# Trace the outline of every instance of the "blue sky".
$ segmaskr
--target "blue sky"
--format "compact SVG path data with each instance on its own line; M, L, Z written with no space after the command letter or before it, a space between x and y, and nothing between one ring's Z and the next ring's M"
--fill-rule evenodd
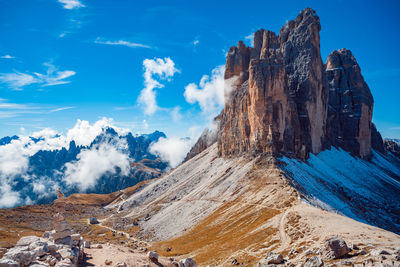
M269 29L278 32L287 20L294 19L301 9L309 6L315 9L321 20L321 48L323 61L335 49L348 48L354 53L375 99L374 121L384 137L400 137L400 66L400 54L398 48L400 40L400 1L394 1L176 1L79 0L0 0L0 97L0 136L32 132L47 127L63 132L74 125L78 119L87 120L93 123L103 117L113 118L116 125L130 129L134 132L149 132L157 129L165 132L170 136L184 137L200 131L221 107L217 102L195 94L197 89L205 87L213 98L212 86L218 86L220 73L218 67L225 64L225 52L240 40L250 43L247 37L260 28ZM156 93L156 108L148 112L138 99L143 89L149 88ZM199 85L202 75L209 75L213 78ZM185 95L185 90L190 83L193 95ZM146 81L144 75L147 69L150 78Z

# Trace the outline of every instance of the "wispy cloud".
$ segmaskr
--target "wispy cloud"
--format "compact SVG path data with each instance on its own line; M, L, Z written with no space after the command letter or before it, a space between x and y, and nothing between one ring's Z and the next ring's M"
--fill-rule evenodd
M123 40L109 41L111 40L105 40L99 37L94 41L94 42L98 44L112 45L117 46L124 46L132 48L147 48L149 49L153 47L144 44L132 42L127 41Z
M76 107L70 106L72 107L62 107L50 110L49 112L51 113L56 112L67 110L75 108Z
M20 104L8 102L8 100L4 99L0 99L0 119L5 118L11 118L16 117L20 115L31 114L37 113L41 113L41 112L39 108L31 105L25 104Z
M59 71L57 67L56 67L50 63L43 63L47 68L47 73L43 74L35 72L31 73L24 73L17 71L13 73L4 73L0 74L0 83L6 84L15 90L22 90L26 86L34 84L39 84L43 87L44 86L51 86L69 83L71 82L64 80L76 74L76 72L71 70Z
M199 44L200 41L197 39L193 41L193 45L195 46Z
M8 54L1 56L0 58L5 59L12 59L16 58Z
M249 42L251 46L254 46L254 35L253 33L249 35L244 37L245 40Z
M63 5L63 8L71 10L72 9L77 9L83 7L85 7L85 5L84 5L78 0L59 0L57 1Z

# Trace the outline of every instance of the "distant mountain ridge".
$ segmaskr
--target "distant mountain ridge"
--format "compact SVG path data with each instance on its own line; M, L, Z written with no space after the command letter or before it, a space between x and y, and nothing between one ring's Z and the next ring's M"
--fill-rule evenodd
M102 131L88 146L78 145L75 140L70 141L68 145L60 149L46 150L39 150L28 158L28 170L24 173L13 177L10 190L17 192L25 199L29 199L24 203L19 204L30 204L34 203L38 204L49 203L55 199L56 187L61 187L63 192L67 195L78 192L93 193L111 193L134 185L141 181L158 177L168 167L168 163L164 162L159 158L149 152L150 143L157 142L161 137L166 139L166 135L162 132L156 131L150 134L134 135L130 132L125 135L118 134L116 130L111 127L105 127ZM79 183L70 183L65 178L68 170L74 170L70 176L72 180L75 179L74 174L77 174L76 168L83 168L80 161L91 161L89 157L83 158L83 154L90 155L94 155L95 159L102 161L96 153L104 152L106 158L109 149L118 151L119 155L124 155L129 163L126 171L121 169L118 163L112 170L102 173L97 177L94 185L83 189ZM0 146L5 146L10 144L14 140L21 138L17 136L7 137L0 138ZM44 139L33 137L29 137L35 144ZM101 170L101 162L92 164L98 164ZM83 175L83 179L87 178ZM42 189L43 185L46 189Z

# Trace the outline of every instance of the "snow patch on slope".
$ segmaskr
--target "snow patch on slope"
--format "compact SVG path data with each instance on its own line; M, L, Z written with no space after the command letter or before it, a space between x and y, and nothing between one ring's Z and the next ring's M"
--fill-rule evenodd
M298 161L298 160L285 157L280 159L283 164L282 168L287 174L297 189L302 193L304 198L309 202L314 205L327 210L339 213L359 221L377 226L392 231L400 233L400 160L389 154L386 156L374 151L370 161L366 161L356 157L351 156L351 154L339 149L334 148L322 152L317 155L311 155L307 162Z

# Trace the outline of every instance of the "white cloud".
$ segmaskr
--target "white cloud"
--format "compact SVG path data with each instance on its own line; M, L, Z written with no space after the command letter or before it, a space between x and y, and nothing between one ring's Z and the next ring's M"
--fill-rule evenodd
M11 87L17 90L25 86L41 82L37 78L32 75L24 73L18 72L18 71L14 73L6 73L0 74L0 82L8 84Z
M123 40L119 40L115 41L104 40L99 37L94 41L94 42L98 44L113 45L130 47L131 48L152 48L149 46L144 44L132 42L127 41Z
M182 116L180 113L181 107L179 106L174 107L171 111L171 115L174 122L177 122L181 120Z
M12 190L11 186L7 183L3 182L4 183L0 183L0 208L9 208L19 204L22 200L21 200L19 192L16 192Z
M53 109L49 111L50 113L62 111L75 108L76 107L61 107L59 108Z
M72 129L68 130L66 137L68 141L74 140L77 145L86 146L90 145L93 140L101 133L103 129L107 127L111 127L121 135L126 135L129 131L129 129L123 129L115 126L113 120L105 117L95 122L92 126L88 121L78 119L76 124Z
M149 126L146 120L144 120L142 121L143 125L143 127L146 131L147 130Z
M235 79L224 80L224 66L218 66L212 70L212 76L204 75L201 79L199 85L192 83L185 87L184 97L188 103L193 104L198 103L202 111L210 117L214 117L224 106L225 100L229 95L232 89L232 85Z
M80 190L84 191L95 186L98 180L105 174L115 174L117 171L117 167L120 168L122 174L126 176L129 174L129 169L130 167L128 155L117 150L114 146L107 144L101 144L98 146L94 146L91 150L87 149L80 152L77 157L77 161L65 164L66 169L65 172L64 181L69 185L79 185Z
M78 0L59 0L57 1L63 5L63 8L68 9L75 9L83 7L85 7L85 5L84 5Z
M29 157L41 150L52 150L68 148L70 141L75 140L76 144L86 146L90 145L94 139L101 133L103 128L108 127L114 128L120 135L124 135L128 133L129 129L122 129L115 126L112 119L103 118L91 125L88 121L78 120L74 127L64 135L50 128L46 128L39 131L34 132L29 135L25 135L25 129L21 128L21 135L19 135L19 139L13 140L8 144L0 146L0 208L30 203L31 199L23 199L18 192L12 191L12 186L15 182L15 178L22 177L33 185L33 191L44 196L54 193L58 185L48 177L33 177L26 175L29 168ZM97 179L106 173L115 173L115 167L121 168L122 174L127 175L129 168L128 156L122 152L127 150L126 144L117 139L111 144L102 144L83 151L78 155L78 160L66 166L64 177L69 184L76 183L82 188L87 188L97 181Z
M5 59L12 59L16 58L8 54L1 56L0 58Z
M34 84L39 84L42 86L50 86L69 83L71 81L66 81L64 80L76 74L75 71L70 70L60 71L53 65L49 63L42 64L48 68L46 74L43 74L35 72L30 74L28 73L24 73L17 71L13 73L4 73L0 74L0 83L8 84L8 86L16 90L22 90L23 87Z
M251 43L249 44L252 46L254 46L254 34L253 33L245 37L245 40Z
M151 144L149 149L150 153L160 157L162 160L167 161L172 168L178 166L183 160L191 148L193 143L193 139L172 137L170 138L165 138L161 137L156 143Z
M153 59L144 59L143 64L145 70L144 75L144 82L145 88L141 92L140 96L138 97L138 101L144 108L144 113L148 115L154 114L159 108L156 101L156 93L155 88L161 88L165 86L156 80L155 80L154 76L156 76L161 80L169 79L171 77L177 72L179 72L179 70L175 68L175 63L169 58L163 58L165 59L157 58Z
M194 46L198 45L200 41L199 40L195 40L194 42L193 40L193 44Z

